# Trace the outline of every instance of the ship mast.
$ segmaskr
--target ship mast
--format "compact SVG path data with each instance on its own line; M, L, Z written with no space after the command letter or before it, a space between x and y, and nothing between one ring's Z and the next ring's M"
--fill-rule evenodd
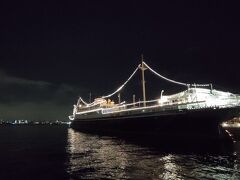
M145 66L143 62L144 62L143 53L141 56L141 60L142 62L140 67L139 68L141 69L142 73L142 85L143 99L143 105L145 108L146 104L146 99L145 84L145 79L144 72L147 68Z

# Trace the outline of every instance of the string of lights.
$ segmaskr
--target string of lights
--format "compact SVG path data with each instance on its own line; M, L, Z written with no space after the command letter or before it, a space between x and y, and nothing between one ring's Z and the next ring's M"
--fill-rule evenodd
M88 105L88 103L84 101L80 96L79 99L79 100L85 104L86 105Z
M142 63L151 71L156 75L161 78L167 81L177 84L185 86L187 86L188 88L189 84L180 82L173 80L172 80L161 75L155 71L144 62Z
M213 85L211 84L197 84L193 83L195 84L191 84L192 86L201 87L208 87Z
M131 79L135 74L139 68L140 64L138 66L130 76L127 80L128 81L123 82L125 83L121 85L117 90L110 94L105 96L102 96L102 98L108 98L114 95L119 92L119 91L123 89L123 88Z
M159 77L163 79L172 83L175 83L176 84L185 86L190 87L191 85L197 87L195 86L201 87L212 86L212 84L189 84L180 82L167 78L164 76L158 73L149 66L144 62L143 63L147 68L148 69L153 73ZM112 93L101 97L101 98L106 99L104 98L108 98L114 95L123 89L126 85L132 78L134 76L141 65L142 64L139 64L132 74L129 77L119 88ZM93 106L95 105L94 102L89 104L87 103L80 97L80 99L85 105L89 106Z

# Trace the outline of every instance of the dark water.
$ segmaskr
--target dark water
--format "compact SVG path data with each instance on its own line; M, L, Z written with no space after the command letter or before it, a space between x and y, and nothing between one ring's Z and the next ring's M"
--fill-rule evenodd
M211 144L191 147L191 143L175 146L168 144L164 144L157 146L150 145L147 143L138 143L126 140L110 137L102 137L81 133L65 126L2 126L0 129L0 179L175 179L240 179L240 142L236 142L232 148L222 145ZM156 145L158 140L156 139Z

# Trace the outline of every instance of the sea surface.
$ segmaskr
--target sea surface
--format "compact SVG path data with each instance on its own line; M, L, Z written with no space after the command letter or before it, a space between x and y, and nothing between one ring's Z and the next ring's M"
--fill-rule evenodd
M232 148L225 144L219 145L212 144L192 146L192 143L174 145L166 143L156 146L141 142L141 143L115 137L101 136L82 133L74 130L66 126L54 125L45 125L43 126L0 126L0 179L83 179L175 179L240 179L240 142L236 141ZM158 139L155 139L156 144L159 144Z

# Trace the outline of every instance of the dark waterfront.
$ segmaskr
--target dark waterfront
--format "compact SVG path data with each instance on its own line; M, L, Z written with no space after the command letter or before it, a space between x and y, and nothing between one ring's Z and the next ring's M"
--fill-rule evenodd
M0 126L0 157L1 161L0 166L0 179L240 179L240 142L237 141L232 147L226 147L230 145L203 144L200 146L193 146L192 143L185 144L172 145L171 142L162 144L156 139L152 141L159 146L145 142L138 143L113 137L101 136L86 134L76 131L63 125L44 125L42 126Z

